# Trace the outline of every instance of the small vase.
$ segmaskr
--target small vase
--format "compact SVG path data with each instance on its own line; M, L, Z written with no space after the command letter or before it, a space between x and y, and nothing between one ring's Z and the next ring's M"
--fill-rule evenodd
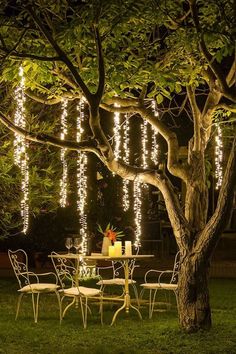
M113 245L112 244L111 240L107 237L103 237L102 249L101 253L102 251L102 255L107 256L109 253L109 246Z

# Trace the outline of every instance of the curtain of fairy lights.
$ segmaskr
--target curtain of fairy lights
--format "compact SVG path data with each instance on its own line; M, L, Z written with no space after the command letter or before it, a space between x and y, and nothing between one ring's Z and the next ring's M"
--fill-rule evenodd
M62 165L62 177L60 181L60 205L61 207L65 207L67 203L67 191L68 167L66 159L66 149L62 148L60 152L60 157ZM60 136L61 140L64 140L67 134L67 110L68 102L66 99L62 101L61 125L61 132Z
M80 233L82 240L81 250L83 254L87 253L88 244L87 235L87 217L85 209L87 202L87 177L86 173L87 169L87 157L86 153L78 152L77 167L77 186L78 194L77 209L79 213L80 223ZM85 117L85 103L83 99L81 99L77 107L78 112L77 125L77 142L80 142L82 140L83 128Z
M19 166L21 173L21 189L22 193L21 206L21 214L23 221L23 232L26 233L28 228L29 220L29 179L28 156L27 151L28 145L27 140L19 135L15 133L14 142L14 159L15 163ZM25 80L22 66L19 70L20 82L15 91L16 109L14 117L14 121L15 125L24 129L26 128L25 109L25 96L24 92L25 84Z
M222 130L219 123L218 122L216 126L215 145L215 175L216 183L215 187L217 191L218 190L222 184L223 174L222 166L223 158L223 151L222 134Z
M151 126L152 132L152 144L151 157L152 161L156 166L158 163L159 147L157 141L158 132L156 130L153 126ZM159 114L156 108L156 104L154 99L152 102L152 109L155 117L158 117Z
M126 113L125 117L125 121L123 125L123 129L124 143L123 145L124 149L124 162L127 164L129 164L130 151L129 148L129 139L130 141L129 134L129 130L130 128L128 115ZM127 211L128 210L130 206L129 191L129 180L125 179L123 179L123 207L124 211Z

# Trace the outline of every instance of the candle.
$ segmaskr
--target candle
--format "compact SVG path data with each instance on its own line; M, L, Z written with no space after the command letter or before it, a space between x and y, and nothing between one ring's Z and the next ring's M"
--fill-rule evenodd
M121 256L122 254L122 243L121 241L118 241L114 242L114 256L117 257Z
M131 241L125 241L125 255L127 256L131 256L132 254L132 248Z
M113 246L109 246L109 248L108 253L109 257L114 257L115 255L115 247Z

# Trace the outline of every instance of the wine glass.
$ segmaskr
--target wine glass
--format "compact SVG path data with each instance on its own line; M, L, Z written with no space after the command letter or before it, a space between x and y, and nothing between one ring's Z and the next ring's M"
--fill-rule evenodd
M73 247L75 248L76 252L77 254L80 247L81 247L81 243L79 238L74 238Z
M70 253L70 250L73 246L72 238L66 238L65 242L65 246L68 250L68 253Z

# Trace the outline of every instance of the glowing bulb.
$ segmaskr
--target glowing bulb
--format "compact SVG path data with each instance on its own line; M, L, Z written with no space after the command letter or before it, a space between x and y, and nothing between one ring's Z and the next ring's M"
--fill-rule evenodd
M80 234L82 238L82 243L81 250L83 254L87 253L88 246L87 233L87 217L85 208L87 204L87 178L86 174L87 168L87 155L83 152L78 152L77 167L77 186L78 194L77 209L79 213L80 223ZM85 119L85 106L84 99L81 99L77 107L79 114L77 120L77 142L80 142L82 140L83 126Z
M66 159L66 149L62 148L60 153L60 157L63 171L62 172L62 177L60 181L60 205L61 207L65 207L67 203L67 183L68 167ZM61 140L64 140L67 134L67 109L68 101L63 99L62 104L61 125L61 132L60 136Z
M21 214L23 221L23 233L26 233L28 229L29 219L29 179L28 156L27 152L28 144L26 139L15 133L14 142L14 162L19 166L21 173L21 190L23 196L20 203L21 210ZM25 96L24 92L25 88L25 81L23 69L22 65L19 69L20 82L15 91L16 106L16 110L14 116L14 123L15 125L24 129L26 128L25 109Z

